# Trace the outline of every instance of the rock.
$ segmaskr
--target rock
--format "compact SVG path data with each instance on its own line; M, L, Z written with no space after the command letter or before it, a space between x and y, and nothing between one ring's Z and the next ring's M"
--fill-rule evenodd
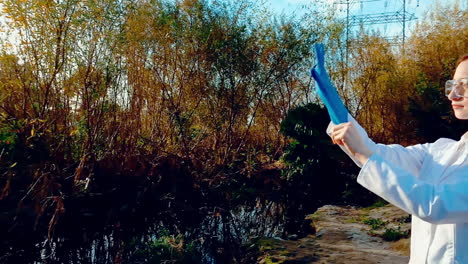
M402 234L409 231L408 214L390 205L371 209L361 209L350 207L326 205L320 208L306 219L312 220L317 233L295 240L274 241L275 247L262 251L257 263L303 263L366 264L377 263L382 264L409 263L409 238L404 238L394 242L385 241L382 237L386 229L399 230Z

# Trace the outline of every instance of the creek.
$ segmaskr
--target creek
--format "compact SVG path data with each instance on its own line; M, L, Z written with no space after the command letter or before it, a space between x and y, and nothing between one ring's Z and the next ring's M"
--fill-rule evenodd
M207 264L228 263L246 263L245 254L248 249L245 245L255 238L264 237L281 237L284 233L285 220L284 211L284 205L277 202L267 201L257 198L254 203L239 205L229 211L219 207L203 207L197 212L191 212L191 219L180 219L181 212L169 211L159 212L155 218L140 219L133 222L125 220L111 226L105 226L101 231L83 224L79 229L69 230L62 230L63 226L59 227L63 234L52 241L47 239L34 245L40 253L34 263L102 264L113 263L202 263Z

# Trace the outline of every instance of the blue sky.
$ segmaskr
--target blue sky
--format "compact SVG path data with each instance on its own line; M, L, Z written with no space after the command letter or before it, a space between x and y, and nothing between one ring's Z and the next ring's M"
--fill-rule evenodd
M373 0L375 1L360 4L358 3L351 5L355 12L359 13L361 12L368 13L372 13L390 11L395 11L402 7L403 0ZM266 0L267 4L271 6L273 10L279 13L282 11L288 12L292 10L299 10L301 5L315 3L327 3L332 4L340 2L344 2L347 0ZM414 12L417 16L421 16L423 12L428 10L436 4L436 2L449 3L453 3L457 0L446 0L442 1L438 0L406 0L407 10ZM462 7L467 8L468 6L468 1L464 0L458 0L458 1ZM360 0L350 0L350 2L357 2ZM344 8L345 4L340 6Z
M344 17L346 16L346 5L342 4L335 4L338 2L346 2L346 0L263 0L266 4L266 6L276 14L290 14L294 12L299 14L305 10L301 7L305 5L310 5L314 3L325 4L330 4L336 6L338 14ZM359 15L377 13L401 11L403 0L371 0L371 2L358 3L350 5L350 15ZM454 2L458 2L463 9L468 9L468 0L406 0L407 12L414 13L417 19L422 19L424 13L434 8L437 2L453 4ZM387 36L401 35L402 31L402 25L398 23L392 23L394 24L380 25L373 27ZM412 27L417 20L408 22L406 32L410 36ZM0 38L4 37L4 33L0 31ZM4 22L2 17L0 15L0 23ZM359 0L350 0L350 2L359 2Z
M313 3L324 3L333 4L337 7L337 12L346 18L346 4L335 4L341 2L346 2L346 0L266 0L267 5L276 13L283 13L288 14L294 12L299 13L303 12L301 7L305 5L309 5ZM350 5L350 15L359 15L380 13L402 11L403 4L403 0L373 0L375 1L361 3L357 3ZM447 0L442 1L438 0L406 0L406 11L414 14L417 19L423 19L425 13L434 8L437 2L445 4L450 3L452 4L457 1L460 4L461 8L468 9L468 0ZM390 36L401 34L402 30L402 24L398 23L394 23L390 24L374 26L377 29L385 35ZM412 20L414 21L407 22L406 33L410 35L412 27L417 20ZM357 0L350 0L350 2L360 2Z

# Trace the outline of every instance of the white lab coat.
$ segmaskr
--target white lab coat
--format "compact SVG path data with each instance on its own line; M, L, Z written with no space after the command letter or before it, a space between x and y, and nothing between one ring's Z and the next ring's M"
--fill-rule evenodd
M433 143L416 145L408 147L397 145L389 145L377 144L368 138L367 134L350 115L349 120L356 124L362 136L366 138L366 144L375 152L365 164L361 164L349 153L342 147L345 152L362 168L357 179L360 184L389 202L412 215L411 248L410 264L468 264L468 137L464 136L458 141L442 138ZM327 131L329 135L333 125L331 123Z

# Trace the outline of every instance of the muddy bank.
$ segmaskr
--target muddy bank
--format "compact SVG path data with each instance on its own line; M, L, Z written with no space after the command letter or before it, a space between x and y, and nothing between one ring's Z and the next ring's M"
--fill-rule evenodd
M256 263L300 263L371 264L375 263L384 264L407 263L409 259L409 240L410 218L408 214L390 205L374 208L357 208L326 205L320 208L313 214L308 216L313 222L314 233L300 239L294 240L268 239L260 239L251 247L256 249L258 253Z

